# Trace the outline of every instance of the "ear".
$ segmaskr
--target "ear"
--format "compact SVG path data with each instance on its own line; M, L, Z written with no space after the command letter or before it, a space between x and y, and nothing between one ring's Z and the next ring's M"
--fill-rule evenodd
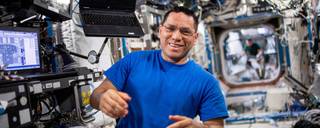
M198 39L199 33L197 31L195 34L195 37L194 37L196 41Z
M197 39L198 41L199 34L197 31L194 36L194 44L198 42Z
M160 23L158 30L159 35L161 35L161 34L163 30L163 27Z

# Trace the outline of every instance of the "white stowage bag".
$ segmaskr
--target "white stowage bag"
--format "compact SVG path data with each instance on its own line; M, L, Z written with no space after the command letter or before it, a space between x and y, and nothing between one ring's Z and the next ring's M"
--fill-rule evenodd
M320 63L319 63L315 65L315 72L314 74L315 78L313 82L313 83L309 89L309 93L310 93L314 96L319 99L320 97Z

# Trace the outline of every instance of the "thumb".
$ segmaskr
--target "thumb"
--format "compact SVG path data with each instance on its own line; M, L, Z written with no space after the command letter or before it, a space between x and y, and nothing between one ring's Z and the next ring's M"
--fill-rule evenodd
M127 101L130 101L131 99L131 97L126 93L118 91L118 95L122 98Z
M169 119L176 122L179 121L186 119L187 119L187 117L178 115L171 115L170 114Z

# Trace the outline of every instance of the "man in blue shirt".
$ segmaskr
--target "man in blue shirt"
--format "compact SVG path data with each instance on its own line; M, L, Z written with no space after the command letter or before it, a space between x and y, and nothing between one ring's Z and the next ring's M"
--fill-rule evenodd
M113 65L104 73L107 78L99 87L94 90L90 100L92 106L100 110L110 116L117 119L117 127L120 128L183 128L187 127L198 128L214 127L223 128L223 121L228 115L224 99L219 86L219 82L214 76L203 69L193 61L188 59L187 54L194 45L198 37L197 28L198 22L193 12L183 7L176 7L167 12L159 28L159 33L161 46L161 50L133 52L122 59ZM200 115L200 119L203 123L193 120L196 115Z

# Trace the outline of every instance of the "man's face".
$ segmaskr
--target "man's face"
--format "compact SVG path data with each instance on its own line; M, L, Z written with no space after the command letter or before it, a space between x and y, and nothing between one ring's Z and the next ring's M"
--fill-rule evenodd
M252 46L253 44L253 42L249 40L246 41L247 45L248 46Z
M187 55L191 48L193 47L198 36L198 34L195 29L193 17L183 14L185 13L178 12L180 13L172 12L168 15L168 16L166 21L160 26L159 30L159 34L162 51L162 56L165 60L179 64L180 63L184 63L187 59Z

